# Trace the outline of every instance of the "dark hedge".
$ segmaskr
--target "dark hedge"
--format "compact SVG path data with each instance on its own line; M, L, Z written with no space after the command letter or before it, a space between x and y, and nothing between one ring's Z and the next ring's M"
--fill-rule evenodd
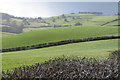
M48 43L39 44L35 45L25 46L13 48L4 49L0 50L0 52L6 52L19 51L33 49L43 48L47 47L56 46L68 44L74 43L85 42L91 41L104 40L112 39L116 39L120 38L120 36L104 36L100 37L88 38L82 39L68 40L61 41Z
M77 57L71 58L64 57L52 59L43 63L38 63L34 65L22 67L16 68L12 71L3 72L3 80L119 80L119 61L118 61L120 58L119 53L120 55L120 50L116 51L111 52L110 57L106 59L102 60L98 60L94 58L81 58ZM117 53L117 56L113 56L111 55L116 55Z

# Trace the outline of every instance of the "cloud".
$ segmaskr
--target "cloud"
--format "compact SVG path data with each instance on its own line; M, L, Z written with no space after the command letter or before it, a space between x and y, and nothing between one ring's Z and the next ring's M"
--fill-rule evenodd
M36 5L37 2L31 2L33 1L30 2L26 0L22 1L24 0L11 0L13 1L9 0L2 0L0 4L0 12L7 13L12 15L19 16L24 17L22 16L27 17L48 17L51 15L49 13L50 9L45 5ZM42 4L44 3L39 3Z
M118 0L1 0L0 3L0 12L7 13L15 16L26 17L48 17L53 16L53 12L52 12L53 10L47 5L48 3L46 2L78 2L76 1L81 2L92 2L90 1L95 2L93 1L98 2L113 2L111 1L116 2L118 2ZM59 10L61 11L64 9Z

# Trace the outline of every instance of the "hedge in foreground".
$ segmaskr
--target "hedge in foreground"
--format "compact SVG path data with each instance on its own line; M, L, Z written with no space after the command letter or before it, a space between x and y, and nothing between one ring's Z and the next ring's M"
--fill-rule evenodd
M36 65L22 67L16 68L13 71L9 72L3 72L3 80L18 80L23 79L36 80L120 80L118 79L119 75L119 71L118 67L119 67L118 59L119 58L114 56L107 59L101 60L97 60L93 58L66 58L64 57L60 58L52 59L44 63L40 63L34 64ZM116 53L120 53L120 51L115 51L117 52L112 52L112 56L115 53L116 56Z

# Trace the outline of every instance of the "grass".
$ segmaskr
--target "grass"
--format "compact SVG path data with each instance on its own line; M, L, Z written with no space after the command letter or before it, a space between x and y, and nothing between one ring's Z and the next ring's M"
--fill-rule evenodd
M112 26L113 24L113 26L118 25L119 22L117 21L113 22L112 22L108 24L105 25L110 26ZM115 26L117 27L119 26Z
M66 18L68 21L69 22L64 22L64 19L66 19L61 17L61 16L57 16L44 19L46 21L50 23L55 24L62 25L60 24L65 25L73 25L77 22L83 23L81 24L84 26L91 26L89 25L94 26L100 26L100 25L113 20L118 18L118 16L116 15L93 15L79 14L65 14ZM55 22L51 21L54 19L55 19ZM73 19L74 16L75 19ZM59 19L57 18L59 17Z
M94 41L89 42L77 43L65 45L51 47L47 48L37 49L22 51L10 52L2 53L2 69L5 70L11 70L15 68L16 67L27 65L31 65L36 63L40 63L48 60L52 58L58 57L63 55L68 56L72 56L89 57L94 57L98 59L104 58L108 57L109 51L117 50L118 48L118 39L112 39L110 40Z
M78 39L92 37L108 36L114 35L118 35L118 27L107 27L103 26L105 27L91 26L81 26L83 27L77 26L73 26L75 27L67 27L55 28L43 29L34 31L26 32L21 34L9 36L3 36L2 39L2 47L5 48L10 48L23 46L32 45L44 43L53 42L64 40L74 39Z
M50 28L52 27L43 28L45 27L41 28L25 28L24 27L23 32L33 31L35 30L46 29Z
M12 35L15 35L12 33L4 32L0 32L0 37Z
M35 21L37 22L30 22L29 21L30 25L25 25L25 27L38 27L43 26L47 26L47 24L46 23L42 23Z
M44 19L47 22L52 24L65 25L73 25L77 22L79 22L83 24L82 26L63 27L59 28L54 28L40 29L39 27L40 26L47 25L49 24L38 22L40 21L29 21L30 25L25 25L25 27L29 27L24 29L24 33L11 35L7 36L0 37L0 43L2 40L2 48L10 48L23 46L39 44L44 43L60 41L62 40L77 39L92 37L109 36L114 36L118 35L118 27L112 26L117 24L117 22L110 23L104 26L100 26L100 25L118 18L117 16L103 15L93 15L69 14L65 14L67 17L68 22L65 22L64 20L60 15L58 20L58 16L48 18ZM112 51L118 49L118 39L114 39L109 40L93 41L90 42L76 43L58 46L50 47L46 48L29 50L21 51L10 52L2 53L0 55L2 54L2 69L5 70L11 70L17 67L27 65L31 65L37 63L41 63L48 60L52 58L63 56L63 55L67 56L71 56L90 57L94 57L98 59L104 58L108 57L109 51ZM18 19L11 19L12 21L16 21L18 25L19 24L22 22L22 21ZM54 19L56 19L55 23L51 21ZM2 34L5 35L9 35L6 33ZM31 28L33 27L37 27L39 28ZM32 31L30 30L35 30L37 31ZM30 31L30 32L26 32L26 31ZM75 20L73 18L74 16ZM35 29L39 29L39 30L37 30Z

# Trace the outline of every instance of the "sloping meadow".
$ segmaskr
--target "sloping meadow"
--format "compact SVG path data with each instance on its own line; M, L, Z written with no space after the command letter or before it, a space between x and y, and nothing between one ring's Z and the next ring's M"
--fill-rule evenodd
M36 65L22 67L16 68L12 71L3 72L3 79L9 80L7 79L15 80L22 79L37 80L35 79L44 80L89 80L87 79L94 80L116 80L114 79L119 80L119 74L120 76L119 69L119 64L118 60L120 60L120 50L116 50L116 51L111 52L109 58L102 60L98 60L94 58L85 58L87 57L81 58L77 57L69 58L62 56L64 57L52 59L44 63L40 63L34 64Z
M40 44L54 42L66 40L79 39L94 37L109 36L117 36L118 34L118 28L116 27L107 27L103 26L105 27L95 26L76 26L72 27L68 27L54 28L45 29L34 31L27 32L15 35L10 36L6 36L2 37L2 47L3 49L12 48L20 47L25 46L35 45Z

